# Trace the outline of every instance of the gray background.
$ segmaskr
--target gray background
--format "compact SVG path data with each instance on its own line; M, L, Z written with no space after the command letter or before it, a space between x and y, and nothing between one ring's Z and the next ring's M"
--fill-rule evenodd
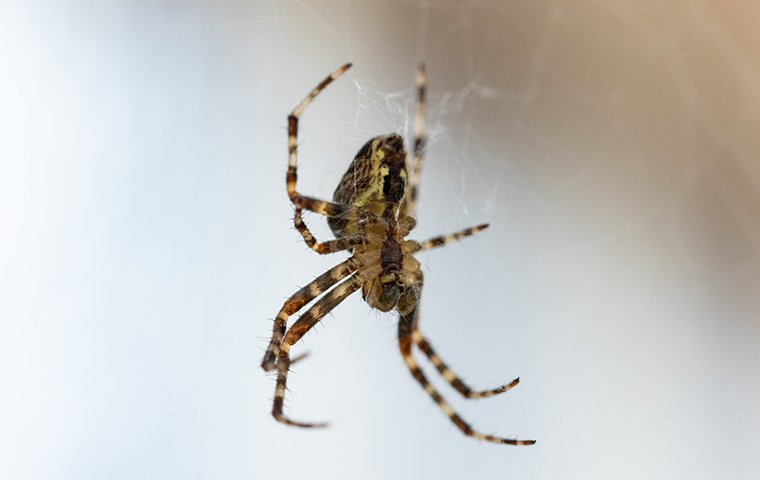
M16 2L2 7L0 35L0 447L0 478L26 479L471 478L566 478L751 479L760 472L760 348L760 135L760 10L755 2L578 2L420 1L365 2L300 0L191 2L158 0L141 2ZM396 350L394 317L371 311L358 295L345 301L295 351L312 353L292 374L287 409L297 419L332 421L326 431L303 431L278 425L268 415L275 382L258 368L273 317L287 296L345 256L318 257L305 247L293 229L285 189L286 113L327 73L349 59L356 65L304 114L300 190L328 197L357 149L373 134L410 131L415 64L427 61L430 85L430 147L424 172L417 239L489 221L492 229L456 245L420 255L426 277L421 324L444 358L473 385L486 388L520 375L523 384L502 397L467 403L440 386L465 417L485 432L540 440L536 446L519 448L480 443L461 436L413 381ZM329 232L321 218L307 220L324 239Z

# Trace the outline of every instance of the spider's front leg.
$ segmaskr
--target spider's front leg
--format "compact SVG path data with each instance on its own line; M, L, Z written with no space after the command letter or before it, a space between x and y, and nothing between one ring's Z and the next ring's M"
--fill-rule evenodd
M493 389L478 391L473 390L462 381L437 354L430 343L422 334L416 322L414 324L414 330L411 335L412 341L428 358L445 380L463 396L468 399L485 398L508 391L519 383L519 377L508 383ZM416 244L415 251L425 250L444 246L452 241L459 240L463 238L474 234L487 228L489 224L483 224L472 227L453 233L446 235L437 236Z
M292 362L289 355L290 348L298 342L302 336L306 333L328 313L350 295L360 288L362 283L361 279L358 275L354 275L330 291L303 314L291 327L285 335L278 353L276 366L277 370L277 379L272 414L277 421L290 425L307 428L325 427L326 423L310 423L291 420L283 414L283 406L289 368Z
M400 316L398 326L398 337L399 347L403 358L412 375L436 404L464 434L478 439L500 444L519 445L533 445L536 440L521 440L505 438L482 433L474 429L458 414L454 410L429 381L417 364L412 354L413 337L417 331L418 315L418 307L408 314Z
M355 261L352 257L327 271L308 284L301 288L286 301L275 319L271 339L261 364L262 368L266 371L271 371L275 369L277 356L286 333L288 318L324 292L356 270Z

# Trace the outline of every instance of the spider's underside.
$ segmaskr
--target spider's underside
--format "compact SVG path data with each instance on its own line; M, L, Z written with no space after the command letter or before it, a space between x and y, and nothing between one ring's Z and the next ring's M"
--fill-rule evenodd
M466 398L484 398L504 392L518 384L519 379L491 390L473 391L458 378L440 358L418 328L419 303L423 282L420 266L413 253L441 246L487 228L485 224L421 242L404 239L417 224L414 219L419 179L425 144L425 105L426 83L424 65L420 66L416 77L417 103L411 173L406 166L407 155L401 135L391 134L372 138L358 152L336 189L331 202L299 194L296 189L297 169L297 137L299 118L303 111L324 88L351 67L347 63L327 77L308 94L288 117L288 137L289 159L286 181L288 195L295 207L294 224L308 246L320 254L348 251L351 256L293 294L285 303L274 321L272 337L262 362L264 371L277 371L277 379L272 414L279 422L302 427L320 427L326 424L294 421L283 414L283 405L289 368L293 361L290 357L290 348L325 315L355 291L361 289L364 300L372 307L385 312L395 310L399 313L398 338L400 351L411 373L439 407L463 433L476 438L501 444L530 445L536 441L510 439L484 434L475 430L456 413L427 379L412 356L412 347L417 346L448 383ZM336 239L319 243L302 220L303 209L325 215ZM316 299L289 329L287 325L288 318Z

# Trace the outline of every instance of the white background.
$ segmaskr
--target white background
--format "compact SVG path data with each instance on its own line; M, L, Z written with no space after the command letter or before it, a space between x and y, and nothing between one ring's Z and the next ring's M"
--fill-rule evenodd
M590 2L412 1L368 2L298 0L13 2L2 7L0 27L0 477L10 479L248 479L308 478L752 479L760 473L760 136L760 10L754 2ZM285 192L286 114L327 73L348 60L356 65L305 112L302 125L299 189L328 198L356 150L372 135L411 130L414 67L422 59L429 65L431 134L415 239L487 222L493 226L476 237L420 256L426 277L421 325L443 357L475 387L490 387L520 375L522 385L502 397L466 402L437 382L463 416L488 433L540 440L535 446L519 448L481 443L460 435L413 380L396 350L394 317L371 311L358 295L343 303L294 351L311 353L292 373L286 411L297 419L332 421L328 431L304 431L279 425L268 415L275 382L258 368L273 318L286 297L345 256L317 257L299 239ZM329 235L323 220L313 215L307 221L324 239Z

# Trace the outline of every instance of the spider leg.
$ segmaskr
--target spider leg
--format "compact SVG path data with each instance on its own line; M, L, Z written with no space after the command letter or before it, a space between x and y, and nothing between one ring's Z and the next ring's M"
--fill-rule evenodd
M421 169L424 156L424 152L427 139L426 134L426 94L427 86L425 66L422 62L418 68L415 81L417 96L417 104L414 128L414 142L413 149L412 168L409 180L410 196L402 206L402 216L415 216L416 207L418 195L418 187L421 176Z
M327 254L349 249L364 242L361 237L345 237L320 243L312 234L303 220L302 215L302 208L296 207L294 222L296 229L298 230L307 246L319 254Z
M459 240L465 237L469 236L486 229L490 225L486 224L483 224L465 229L451 234L438 236L426 240L418 243L420 246L418 251L426 250L443 246L455 240Z
M519 440L499 437L482 433L475 430L457 414L428 380L417 364L412 355L413 336L415 331L418 317L418 308L409 314L400 317L398 325L398 340L400 350L406 364L412 375L437 405L464 434L478 439L500 444L519 445L533 445L536 440Z
M334 216L343 212L345 207L337 203L321 200L313 197L303 196L296 191L297 171L297 150L298 126L300 116L305 109L324 88L350 68L351 64L347 63L330 74L315 87L295 108L288 117L288 142L289 158L286 179L288 197L298 207L328 216Z
M272 414L277 421L290 425L307 428L325 427L326 423L310 423L295 421L288 418L283 414L283 406L289 367L292 362L289 355L290 348L300 340L302 336L315 325L328 313L350 295L361 287L362 282L360 276L354 275L330 291L303 314L299 318L286 333L277 356L277 379Z
M427 357L447 382L463 396L469 399L485 398L499 394L508 391L519 383L519 378L514 379L509 383L493 389L480 391L474 391L461 380L437 354L427 339L423 336L417 327L412 334L412 340Z
M437 354L430 343L421 333L415 324L415 329L412 335L412 340L428 358L448 383L466 398L470 399L479 398L484 398L508 391L519 383L519 377L509 383L494 389L479 391L474 391L463 382L448 366ZM420 251L445 245L451 241L460 239L483 230L488 227L488 223L469 228L447 235L437 236L420 243Z
M353 257L337 265L324 273L300 289L285 302L274 321L272 336L266 352L261 363L262 368L266 371L271 371L275 369L277 355L280 351L280 346L286 333L288 318L338 282L350 274L356 269Z

